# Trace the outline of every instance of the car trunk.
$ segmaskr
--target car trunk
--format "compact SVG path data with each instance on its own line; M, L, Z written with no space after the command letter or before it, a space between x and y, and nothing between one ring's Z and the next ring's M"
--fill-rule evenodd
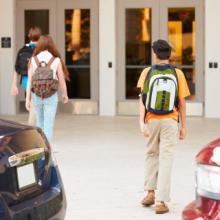
M44 134L39 129L27 128L29 129L20 130L7 136L1 137L0 142L0 192L3 197L8 205L11 206L17 204L22 201L33 198L48 189L50 176L48 172L49 168L50 158L49 150L50 152L49 144L46 140Z

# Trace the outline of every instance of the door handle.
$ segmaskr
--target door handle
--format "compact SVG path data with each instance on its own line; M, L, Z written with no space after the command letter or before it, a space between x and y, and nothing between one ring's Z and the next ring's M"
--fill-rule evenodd
M19 166L21 166L35 161L45 157L45 152L44 148L35 148L37 149L33 149L16 154L8 158L8 161L10 165L10 167Z

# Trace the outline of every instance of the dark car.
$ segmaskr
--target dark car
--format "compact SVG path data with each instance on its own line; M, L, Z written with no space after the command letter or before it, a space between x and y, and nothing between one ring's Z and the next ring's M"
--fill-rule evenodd
M58 168L53 159L50 145L41 129L0 119L0 220L64 220L66 209L66 200L64 191Z
M196 198L193 202L186 206L181 217L185 220L220 220L220 139L216 139L218 140L213 141L200 151L196 157L197 166L196 177Z

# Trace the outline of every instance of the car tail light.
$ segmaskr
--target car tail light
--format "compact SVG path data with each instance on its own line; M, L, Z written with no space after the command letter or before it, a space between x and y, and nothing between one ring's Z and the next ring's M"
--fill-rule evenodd
M206 165L202 164L198 164L197 169L196 177L197 187L197 193L202 196L213 199L220 200L220 167L216 166Z

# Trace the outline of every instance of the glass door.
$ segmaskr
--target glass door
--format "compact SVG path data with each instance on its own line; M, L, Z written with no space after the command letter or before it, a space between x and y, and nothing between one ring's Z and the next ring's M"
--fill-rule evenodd
M137 81L142 70L146 67L152 64L151 48L152 42L158 39L167 39L173 48L171 63L183 70L192 95L188 98L189 114L194 115L202 115L203 87L203 18L202 14L203 4L203 0L186 0L182 1L166 0L142 1L122 0L118 1L117 10L118 21L117 24L117 59L118 63L117 68L117 90L118 114L138 114L138 93L140 92L136 87Z
M167 0L165 1L161 1L160 14L161 37L168 40L171 44L173 48L173 52L171 60L171 63L183 70L184 73L187 80L191 95L188 99L188 105L191 105L196 110L195 114L203 115L202 103L204 98L203 89L204 80L203 49L203 12L203 0L185 0L184 2L180 1Z
M41 0L37 1L33 0L17 0L16 3L16 28L17 26L16 35L16 42L17 50L21 47L26 43L28 42L28 32L30 27L37 26L41 28L44 35L45 34L51 34L54 39L56 42L56 31L55 12L56 8L54 3L53 0Z
M27 41L27 34L30 27L36 25L42 29L44 34L50 34L56 43L61 54L64 59L70 73L70 81L67 82L68 94L70 101L68 105L61 105L59 109L65 112L69 112L79 114L98 114L98 90L99 86L98 81L98 6L98 0L75 0L77 1L69 0L17 0L16 5L17 21L16 19L17 34L16 38L17 50ZM24 94L20 94L19 100L24 100ZM70 100L74 98L74 103Z
M70 82L67 83L68 91L68 95L70 99L74 99L85 103L87 101L96 103L96 107L98 104L98 38L98 0L93 1L87 0L71 1L73 0L65 0L61 1L58 1L58 7L57 5L58 13L58 42L65 59L66 64L70 73Z
M125 82L126 89L126 93L125 95L126 99L137 99L138 91L136 87L136 82L139 76L141 70L147 66L151 65L151 59L152 29L151 25L152 21L152 10L149 6L148 8L127 8L125 13L126 29L126 41L125 50L126 56L125 60L126 84Z
M120 108L126 109L127 103L130 107L132 101L138 99L139 92L136 86L138 78L143 68L147 66L151 65L151 61L152 57L151 50L152 40L158 38L159 34L159 29L158 25L159 21L159 2L154 0L147 1L143 0L131 1L133 0L122 0L117 2L117 14L118 18L117 27L117 91L118 111L119 115L121 112Z
M28 33L30 28L34 26L36 26L40 27L44 35L45 34L50 34L56 42L56 20L55 22L56 15L55 17L56 11L55 13L56 8L53 0L17 0L16 3L16 53L22 47L23 47L25 43L28 43ZM22 89L21 88L18 97L16 98L17 112L21 112L25 111L25 102L24 104L25 95Z
M90 20L90 9L65 9L65 56L66 64L70 73L70 82L67 83L68 93L69 98L74 99L72 98L91 99L90 82L90 73L91 69L90 60L91 49L90 44L91 27Z

